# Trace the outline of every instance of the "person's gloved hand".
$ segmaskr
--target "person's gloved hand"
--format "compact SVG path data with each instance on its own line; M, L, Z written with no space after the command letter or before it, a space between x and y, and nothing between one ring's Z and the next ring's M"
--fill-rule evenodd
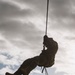
M44 39L47 38L47 35L44 35Z
M45 46L46 40L48 38L47 35L44 35L43 45L44 44Z

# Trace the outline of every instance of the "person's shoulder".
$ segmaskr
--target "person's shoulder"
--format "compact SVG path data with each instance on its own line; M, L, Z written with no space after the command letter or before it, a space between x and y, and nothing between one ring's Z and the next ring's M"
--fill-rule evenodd
M58 44L57 41L53 41L57 44Z

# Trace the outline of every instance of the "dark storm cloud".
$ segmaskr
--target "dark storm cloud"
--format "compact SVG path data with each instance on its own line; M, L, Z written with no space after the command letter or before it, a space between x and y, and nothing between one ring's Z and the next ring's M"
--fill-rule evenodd
M6 44L6 42L5 41L1 39L0 42L0 49L2 50L3 49L7 49Z
M75 20L74 22L75 18L75 12L74 14L75 11L74 6L75 8L75 3L74 5L75 1L73 0L50 0L49 14L50 19L51 17L50 21L51 19L50 23L51 22L50 28L60 30L61 32L61 29L67 31L67 30L71 31L71 29L74 33L75 32L74 27L75 29Z
M31 6L35 7L35 11L37 9L39 9L41 11L38 11L38 12L42 11L40 9L45 10L46 10L46 5L47 1L45 0L18 0L19 2L23 2L24 4L24 2L28 4L30 6Z
M26 23L26 21L24 21L25 23L24 24L19 21L20 20L15 21L15 19L13 22L12 18L16 19L17 18L21 18L26 19L27 17L34 16L32 15L36 13L32 13L34 12L30 6L28 7L30 8L26 7L23 9L22 9L18 6L15 4L14 6L14 2L13 4L11 0L9 3L9 0L6 1L2 0L4 1L0 1L0 33L2 33L2 35L3 35L9 40L17 38L15 37L24 38L23 40L25 41L26 40L31 43L34 44L36 40L37 43L40 37L38 36L40 36L42 32L38 31L34 26L34 24L30 22L28 23ZM18 41L12 41L12 43L23 46L20 44L24 44L24 45L26 44L22 41L16 42ZM22 5L19 1L20 7ZM17 3L19 2L17 1L13 1Z
M10 21L8 22L2 23L0 26L0 31L8 40L12 40L16 38L23 38L24 42L26 39L29 43L30 41L30 44L37 45L35 43L37 42L38 45L41 40L40 37L42 32L38 31L34 26L32 23L24 23L24 24L20 22L16 21ZM16 40L16 42L12 41L14 43L18 45L25 44L23 45L27 44L22 41L21 43L21 41L17 42ZM39 33L40 33L40 34L39 35ZM37 39L37 40L36 41L36 39ZM40 40L39 41L39 39L40 39Z
M72 6L71 8L72 2L75 2L72 0L49 0L49 14L51 19L51 17L54 18L52 17L57 18L61 18L59 19L66 17L64 18L69 17L70 17L71 14L72 16L71 10ZM21 0L22 3L23 2L30 4L28 5L32 5L36 8L35 9L37 12L45 15L47 8L46 9L47 5L47 0ZM20 0L19 0L19 1L20 1Z
M69 16L70 14L70 10L71 6L70 8L71 5L70 0L50 0L50 6L51 12L50 10L51 15L57 18L61 18L59 19L64 18L65 18Z
M8 18L14 17L12 18L17 17L26 17L32 15L33 13L30 8L26 9L23 9L23 10L18 7L14 5L9 3L3 2L0 1L0 22L5 22L3 21L8 20Z
M36 13L35 15L36 17L38 13L39 14L43 15L44 18L46 15L46 10L47 4L47 0L18 0L18 2L26 3L27 4L32 8L33 8ZM34 13L34 12L33 11L33 13Z
M73 5L74 0L48 0L50 1L49 6L49 15L50 21L49 19L50 23L51 21L50 28L55 29L59 29L60 30L62 29L65 30L63 29L68 30L73 29L75 27L74 23L75 25L74 18L75 20L75 15L73 6L75 6L74 3ZM30 5L31 6L32 5L33 6L35 11L39 14L40 14L45 18L46 13L46 9L47 5L46 2L48 1L44 0L20 0L22 1L19 0L19 2L24 2Z
M50 20L49 21L53 24L50 24L50 28L55 29L60 29L58 30L62 29L65 30L63 29L68 30L72 30L73 29L74 31L75 24L74 26L75 22L74 19L75 21L75 13L73 12L75 12L74 8L75 4L74 5L75 1L73 0L48 0L50 1L49 8L49 16ZM46 14L46 5L47 7L46 2L48 1L44 0L20 0L22 1L19 0L19 2L24 2L30 5L31 6L32 5L33 6L35 11L39 14L41 14L44 18Z

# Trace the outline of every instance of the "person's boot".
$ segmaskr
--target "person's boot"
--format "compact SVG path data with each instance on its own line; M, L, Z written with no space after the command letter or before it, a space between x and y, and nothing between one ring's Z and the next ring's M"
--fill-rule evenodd
M14 74L13 74L6 72L5 75L16 75Z

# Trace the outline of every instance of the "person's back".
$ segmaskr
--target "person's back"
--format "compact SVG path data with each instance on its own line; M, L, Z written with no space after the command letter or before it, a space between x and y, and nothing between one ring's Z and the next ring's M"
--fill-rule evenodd
M39 64L39 66L50 67L54 64L55 56L56 53L58 49L58 45L56 41L55 42L52 38L48 38L45 34L44 38L44 42L43 43L45 47L46 45L47 49L45 50L43 50L39 57L40 60L38 61L42 64Z

